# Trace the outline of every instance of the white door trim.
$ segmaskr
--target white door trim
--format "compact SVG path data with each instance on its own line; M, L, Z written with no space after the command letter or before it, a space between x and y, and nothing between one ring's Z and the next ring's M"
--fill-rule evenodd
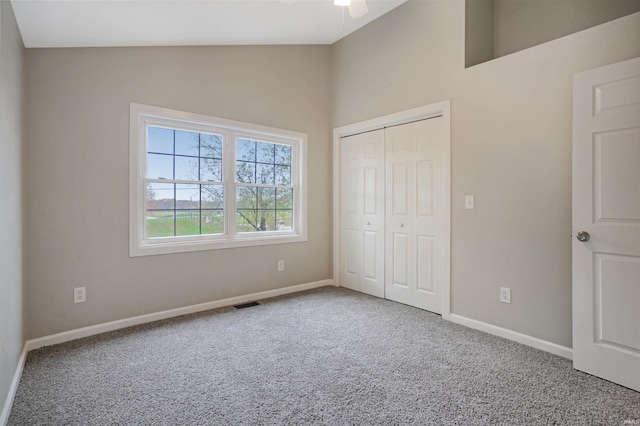
M442 285L442 317L448 320L450 315L450 286L451 220L451 174L450 147L451 143L450 128L450 100L444 101L407 110L336 128L333 131L333 280L336 285L340 285L339 281L340 203L341 196L340 173L341 158L340 141L342 137L348 136L364 132L407 123L424 119L441 116L443 120L443 141L445 149L443 189L444 199L444 218L443 222L445 251L444 256L444 281Z

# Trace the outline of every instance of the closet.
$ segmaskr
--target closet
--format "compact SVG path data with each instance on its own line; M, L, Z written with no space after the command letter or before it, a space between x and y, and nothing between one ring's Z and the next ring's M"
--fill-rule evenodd
M403 124L389 126L340 138L340 191L338 261L338 279L341 286L442 314L444 289L448 290L449 269L449 194L449 134L444 125L445 119L441 115Z

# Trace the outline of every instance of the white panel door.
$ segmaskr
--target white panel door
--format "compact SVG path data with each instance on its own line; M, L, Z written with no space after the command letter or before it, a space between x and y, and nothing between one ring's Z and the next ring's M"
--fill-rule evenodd
M442 131L442 118L434 118L404 125L387 128L385 136L386 154L385 158L387 203L385 211L386 221L386 263L385 298L441 314L443 300L441 286L444 276L445 261L444 202L444 147Z
M574 76L573 163L573 358L575 368L640 391L640 58L580 73Z
M342 286L379 297L384 297L384 130L378 130L341 139L341 199L339 281Z

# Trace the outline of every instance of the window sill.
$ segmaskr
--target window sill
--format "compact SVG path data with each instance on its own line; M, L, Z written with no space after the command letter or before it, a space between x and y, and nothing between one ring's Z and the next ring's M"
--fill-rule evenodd
M142 241L131 245L129 256L134 257L167 254L192 252L199 251L236 248L280 244L303 242L307 242L307 236L299 233L281 233L269 235L260 234L259 236L252 233L244 235L238 235L233 237L225 236L221 238L212 237L199 239L189 238L182 240L177 238L149 240Z

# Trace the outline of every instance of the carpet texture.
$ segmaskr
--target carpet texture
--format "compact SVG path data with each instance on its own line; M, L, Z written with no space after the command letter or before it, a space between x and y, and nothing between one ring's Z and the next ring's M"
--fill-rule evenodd
M640 424L640 393L574 370L569 360L442 320L439 315L341 288L328 287L262 301L259 306L242 309L225 308L134 327L29 352L8 425L456 425L611 425Z

